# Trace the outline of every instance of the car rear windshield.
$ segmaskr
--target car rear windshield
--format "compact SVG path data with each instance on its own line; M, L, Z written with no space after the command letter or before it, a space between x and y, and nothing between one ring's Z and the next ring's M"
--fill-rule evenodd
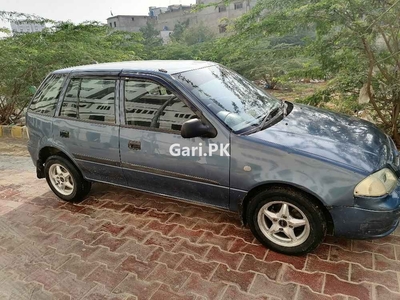
M45 81L37 92L32 100L31 105L30 103L29 111L45 115L52 116L54 115L58 100L63 86L64 76L54 75L50 75Z
M187 88L221 120L235 132L243 132L260 125L265 117L272 111L280 106L281 101L266 93L248 80L235 72L219 65L215 65L210 67L175 74L174 78L184 85Z

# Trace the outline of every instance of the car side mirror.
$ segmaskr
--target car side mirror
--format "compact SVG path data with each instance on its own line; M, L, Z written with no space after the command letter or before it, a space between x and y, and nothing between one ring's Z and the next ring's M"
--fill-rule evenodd
M181 130L181 136L184 138L205 137L215 137L217 133L215 129L208 125L203 124L201 120L199 119L192 119L183 123Z
M28 90L31 95L34 95L35 94L37 90L36 86L30 86L29 85Z

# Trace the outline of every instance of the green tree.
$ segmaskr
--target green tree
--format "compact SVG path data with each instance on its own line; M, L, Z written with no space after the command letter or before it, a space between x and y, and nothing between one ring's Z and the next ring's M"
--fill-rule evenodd
M182 40L183 36L183 34L185 31L189 26L189 24L190 20L188 18L187 20L182 22L180 21L179 21L175 24L173 32L171 35L171 39L174 41L180 42Z
M160 36L160 32L156 29L153 22L147 22L146 26L142 27L140 30L143 36L144 41L144 45L148 48L152 49L153 48L162 46L163 42Z
M211 32L209 28L207 27L202 23L200 23L200 24L186 28L182 34L182 41L186 44L190 46L191 45L207 42L212 40L215 38L215 34Z
M43 79L50 71L71 66L104 62L141 59L144 53L141 34L112 31L108 26L94 22L90 22L77 25L70 23L57 23L40 33L32 33L18 34L12 37L0 39L0 96L0 124L12 123L20 114L31 98L30 86L38 86ZM0 11L0 16L4 17L5 13Z
M243 17L234 25L240 36L283 36L304 29L314 29L316 34L314 39L309 40L307 46L308 54L318 60L327 76L335 76L340 79L347 78L348 92L365 84L372 106L376 113L377 118L386 130L392 134L396 143L400 145L399 124L400 100L400 0L379 1L375 0L324 0L320 1L308 0L260 0L252 11Z

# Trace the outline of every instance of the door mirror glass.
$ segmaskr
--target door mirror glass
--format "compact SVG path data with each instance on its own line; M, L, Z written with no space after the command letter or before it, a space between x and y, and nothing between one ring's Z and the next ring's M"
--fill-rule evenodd
M36 86L29 86L28 89L29 93L33 96L36 92L37 90Z
M215 137L216 135L216 130L213 128L207 125L203 124L201 120L199 119L192 119L183 123L181 130L181 136L184 138L205 137Z

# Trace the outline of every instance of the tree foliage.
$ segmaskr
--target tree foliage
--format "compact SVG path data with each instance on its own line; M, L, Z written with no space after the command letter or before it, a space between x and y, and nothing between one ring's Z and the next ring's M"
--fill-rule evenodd
M182 34L182 41L189 46L202 43L211 41L215 38L215 34L211 32L209 28L202 23L198 24L199 25L188 27Z
M284 0L258 0L256 6L249 12L228 26L228 34L217 38L202 24L189 26L189 20L176 24L170 43L163 45L158 32L151 22L137 34L113 31L108 27L97 23L73 24L56 22L40 18L39 21L53 25L42 33L24 34L0 40L0 67L4 70L0 74L0 108L15 103L19 107L27 102L29 85L37 85L48 71L72 65L121 60L144 59L201 59L221 63L253 79L263 78L272 89L281 80L290 80L294 78L328 78L333 83L328 90L321 93L325 102L329 93L342 93L355 102L361 87L365 85L377 119L387 132L392 134L396 142L400 145L399 125L400 99L400 0ZM11 12L0 12L0 19L21 18L25 15ZM200 5L198 9L208 5L229 4L230 0L216 1L216 3ZM0 111L0 122L9 122L10 118ZM24 16L29 20L35 20L36 16ZM315 95L312 102L316 104L319 96Z
M185 31L189 26L189 24L190 20L188 19L184 21L179 21L175 24L172 35L171 36L172 41L179 42L182 40L183 36L183 34Z
M21 111L27 104L31 96L29 86L38 86L48 72L53 70L70 66L115 61L140 59L143 55L143 47L141 34L111 31L108 26L93 22L76 25L69 23L58 23L40 33L18 34L0 40L0 96L0 124L9 123L18 118Z
M260 0L254 9L235 24L235 28L241 37L257 36L261 33L264 37L275 36L284 36L302 30L315 30L316 36L304 47L309 57L315 57L321 65L321 69L325 72L325 76L335 77L338 84L335 88L340 89L346 88L345 92L354 92L366 83L371 105L375 111L378 119L385 128L392 133L396 143L400 145L400 136L398 131L400 107L400 0L324 0L320 1L306 0Z
M140 31L142 34L143 38L144 46L149 50L153 49L157 47L161 47L163 43L162 39L159 32L155 27L153 22L148 22L145 26L140 29Z

